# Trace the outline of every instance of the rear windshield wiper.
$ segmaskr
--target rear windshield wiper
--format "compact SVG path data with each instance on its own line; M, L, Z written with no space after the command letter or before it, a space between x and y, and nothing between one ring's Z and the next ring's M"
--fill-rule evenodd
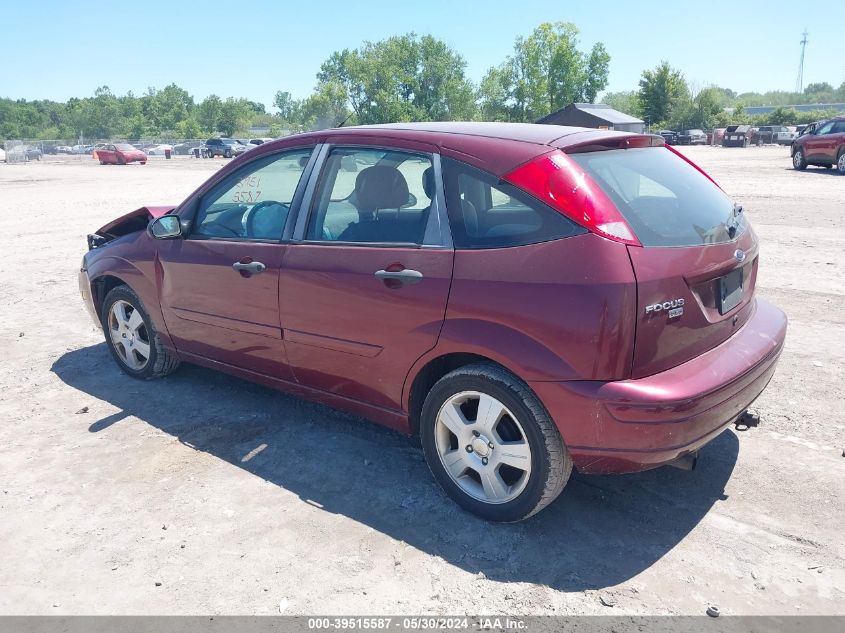
M732 213L726 221L725 224L730 239L734 239L740 224L740 215L743 211L743 207L737 203L734 203Z

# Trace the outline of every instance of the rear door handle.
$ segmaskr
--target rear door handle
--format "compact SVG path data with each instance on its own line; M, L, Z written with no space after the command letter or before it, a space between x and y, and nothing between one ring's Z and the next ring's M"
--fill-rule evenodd
M262 263L256 261L247 263L243 263L239 261L232 264L233 269L240 272L253 273L258 273L262 272L266 270L266 266Z
M423 274L419 271L407 269L396 271L379 270L374 273L375 277L384 281L392 280L400 282L403 285L412 285L420 282L423 278Z

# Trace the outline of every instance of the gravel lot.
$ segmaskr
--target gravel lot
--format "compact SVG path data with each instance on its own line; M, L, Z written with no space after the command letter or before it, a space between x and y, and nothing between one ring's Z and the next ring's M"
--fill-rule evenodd
M230 614L321 613L702 614L711 603L727 614L845 614L845 456L845 179L822 169L792 172L787 148L726 149L705 147L685 150L743 205L762 241L758 292L787 311L792 325L776 377L754 407L762 426L745 432L726 431L701 452L697 470L689 473L667 468L631 476L575 477L557 502L530 521L515 525L490 525L461 512L438 490L412 441L353 417L191 365L164 380L142 384L119 373L80 302L75 276L88 233L119 214L143 205L179 202L224 162L220 160L153 160L145 166L112 167L68 156L20 166L0 165L0 207L5 212L0 273L0 614Z

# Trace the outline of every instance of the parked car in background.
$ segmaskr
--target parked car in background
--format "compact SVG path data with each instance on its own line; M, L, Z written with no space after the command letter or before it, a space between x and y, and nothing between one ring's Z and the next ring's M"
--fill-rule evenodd
M5 162L6 160L6 155L5 151L1 146L0 149L0 162Z
M267 137L263 137L259 138L250 139L247 144L260 145L275 140L275 139Z
M74 153L72 147L68 146L59 145L55 147L57 155L58 154L65 154L65 155Z
M71 154L77 155L90 154L93 148L93 145L85 145L80 144L74 145L71 149Z
M677 136L677 143L680 145L703 145L707 143L707 136L702 129L689 129L687 130L681 130Z
M798 135L799 136L804 133L806 129L811 125L809 124L800 124L795 126L796 131Z
M28 145L17 145L4 154L7 159L12 162L24 162L34 160L40 161L42 157L42 153L40 149L34 146Z
M726 127L722 142L722 147L745 147L749 146L752 129L750 125L734 125Z
M790 145L796 136L788 127L772 125L773 126L761 126L753 130L751 137L751 143L759 145L766 144L773 144Z
M194 148L200 147L203 142L196 140L194 141L188 141L174 145L173 150L174 155L189 155L193 153Z
M839 116L827 121L818 122L808 127L803 134L793 141L791 148L793 167L797 170L804 170L809 165L822 166L828 168L836 168L839 173L845 175L845 116Z
M676 145L678 142L678 133L674 131L670 130L660 130L658 133L664 140L666 144L671 145Z
M101 164L116 164L121 165L128 164L132 162L138 162L143 165L147 163L147 155L142 151L127 143L119 143L115 144L108 144L105 147L94 151Z
M91 235L78 277L82 296L118 368L136 379L162 378L184 361L215 368L356 413L419 437L432 475L460 506L491 521L516 521L535 514L559 495L574 468L583 473L632 473L670 463L691 469L697 451L740 417L772 379L788 327L784 313L755 294L760 243L740 207L703 173L657 136L546 125L451 122L341 128L296 135L263 145L223 167L179 206L143 207L104 225Z
M229 158L239 155L247 151L247 147L236 140L227 138L210 138L205 143L206 156L210 158L218 156Z
M173 146L169 144L158 144L144 150L147 155L158 156L164 156L168 150L172 153L173 149Z

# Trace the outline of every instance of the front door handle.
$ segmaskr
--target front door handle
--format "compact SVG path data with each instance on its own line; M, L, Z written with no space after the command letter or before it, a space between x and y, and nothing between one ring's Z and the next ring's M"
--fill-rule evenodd
M259 273L265 271L266 267L263 263L255 261L247 262L238 261L232 264L233 269L242 273Z
M386 282L398 282L399 285L412 285L420 282L423 278L423 274L419 271L406 269L395 271L379 270L374 273L375 277Z

